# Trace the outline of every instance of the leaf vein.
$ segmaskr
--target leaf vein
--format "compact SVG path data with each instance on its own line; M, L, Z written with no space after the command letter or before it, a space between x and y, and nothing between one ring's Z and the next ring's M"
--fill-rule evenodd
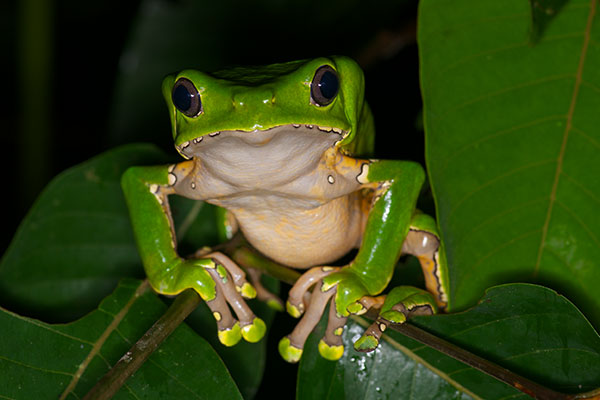
M532 162L505 172L495 177L480 185L464 195L461 200L457 202L448 214L448 219L450 219L455 212L459 209L461 205L471 197L485 188L494 184L499 181L508 177L524 171L528 169L537 167L554 162L556 160L550 159L543 160Z
M543 251L547 237L554 204L556 201L556 195L561 173L570 130L573 124L573 117L582 80L583 72L591 33L591 29L595 13L597 0L590 0L589 12L578 65L575 77L575 82L569 107L567 115L567 121L563 135L560 151L557 160L557 164L553 183L550 194L550 201L548 207L544 224L542 230L542 235L538 249L538 253L533 276L536 277L539 271L541 263Z

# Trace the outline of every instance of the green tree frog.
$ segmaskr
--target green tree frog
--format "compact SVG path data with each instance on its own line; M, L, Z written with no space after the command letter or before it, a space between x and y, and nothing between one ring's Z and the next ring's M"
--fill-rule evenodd
M239 229L247 242L265 258L293 268L307 270L290 290L286 307L291 316L302 317L293 332L279 342L279 351L286 361L295 362L300 359L305 341L330 303L328 325L318 348L327 359L338 360L344 352L341 336L348 315L362 313L374 305L381 308L380 317L355 344L355 349L367 351L376 347L386 321L401 322L412 313L434 313L438 307L448 307L447 273L443 249L432 218L415 210L416 200L425 176L422 167L415 162L368 159L374 147L374 124L371 112L364 98L364 76L358 65L349 58L337 56L250 68L235 68L211 74L188 70L166 77L162 85L170 116L175 147L185 161L171 165L129 168L123 176L122 182L138 247L150 284L157 293L175 295L188 288L194 289L208 305L216 320L219 340L228 347L243 338L251 343L260 340L265 332L265 323L255 315L243 299L255 297L259 282L241 268L227 255L218 251L202 251L185 258L178 254L168 195L175 194L217 205L224 210L220 223L229 230L229 238ZM427 291L407 286L394 288L383 301L382 293L390 281L397 261L402 252L419 257L424 273ZM353 249L359 249L349 265L338 267L329 266Z

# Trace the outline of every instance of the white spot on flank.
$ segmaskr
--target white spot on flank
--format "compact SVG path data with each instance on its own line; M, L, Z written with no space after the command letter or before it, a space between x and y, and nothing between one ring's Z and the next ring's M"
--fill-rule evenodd
M335 178L331 175L330 174L327 178L327 179L330 184L334 184L335 182Z
M168 176L168 183L171 187L172 186L176 183L177 179L176 175L172 173L169 173Z
M364 184L368 183L368 179L367 178L369 169L369 165L366 163L361 166L361 171L359 175L356 178L359 183Z

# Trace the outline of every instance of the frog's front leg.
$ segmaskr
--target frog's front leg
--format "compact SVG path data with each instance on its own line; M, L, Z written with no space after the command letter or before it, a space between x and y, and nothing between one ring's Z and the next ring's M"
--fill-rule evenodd
M346 318L351 314L360 314L366 311L373 302L378 302L371 296L376 296L384 290L391 278L405 239L409 232L417 198L424 178L424 172L418 163L398 161L373 161L363 163L357 178L364 187L373 189L372 201L358 254L352 263L343 268L314 268L307 272L292 288L287 306L288 311L295 316L300 316L306 307L306 313L292 333L281 340L279 348L282 355L287 361L294 362L299 360L307 336L317 323L325 308L331 298L331 313L326 334L319 344L320 354L329 359L339 359L343 353L340 335ZM314 286L308 308L304 303L304 294ZM424 297L425 303L434 305L435 301L431 295Z
M132 167L125 172L122 179L122 185L130 212L132 224L138 247L149 282L156 292L167 295L175 295L189 288L194 289L208 305L217 321L219 340L227 346L235 345L242 337L248 341L253 342L260 340L265 333L266 327L263 321L256 317L241 297L251 298L255 296L255 289L245 280L245 274L233 261L223 254L218 252L209 253L198 258L184 259L179 256L176 250L176 239L167 196L176 193L180 193L180 185L189 185L186 179L193 167L190 161L176 165L149 167ZM229 307L235 312L237 319L233 317Z

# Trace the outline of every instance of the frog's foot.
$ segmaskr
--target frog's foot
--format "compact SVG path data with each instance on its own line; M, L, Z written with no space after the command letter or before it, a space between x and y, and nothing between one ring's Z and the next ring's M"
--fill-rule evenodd
M408 318L419 315L431 315L437 312L437 307L434 297L428 292L418 288L407 286L401 286L393 289L387 296L376 321L368 327L362 337L355 342L354 347L357 351L368 352L375 350L379 344L381 336L390 323L404 323Z
M260 318L256 317L246 303L243 298L256 298L256 291L253 286L246 281L244 272L230 259L222 253L214 252L203 257L212 260L211 267L204 267L216 284L214 297L206 302L210 308L217 323L219 340L226 346L231 346L237 343L242 337L249 342L257 342L263 337L266 330L266 325ZM234 310L237 320L233 316L229 308Z
M277 296L264 287L261 280L262 273L258 270L253 268L247 267L248 278L256 291L256 298L261 301L266 303L269 307L277 311L284 311L284 304L282 300Z
M289 314L295 318L299 318L304 312L310 296L309 289L324 278L337 270L337 268L331 267L317 267L311 269L303 274L296 282L293 286L288 295L288 299L286 303L286 309Z
M318 346L320 354L325 358L331 360L337 360L342 357L344 350L342 342L342 332L349 314L362 314L372 305L378 301L374 298L362 296L368 292L352 273L342 268L320 267L314 268L303 274L290 291L289 298L286 307L289 313L293 316L298 317L304 314L292 333L282 339L279 344L279 352L287 362L297 362L301 357L305 341L320 319L329 301L330 304L329 317L325 333ZM306 295L314 285L309 302Z
M291 334L283 338L279 343L279 352L286 361L291 362L298 362L302 354L305 341L320 319L328 302L336 292L335 287L325 291L316 288L310 298L310 303L306 311L306 313L296 326ZM321 354L325 353L336 359L340 358L343 352L343 346L341 342L341 332L346 321L346 317L338 317L335 312L335 306L332 313L330 310L330 318L326 334L319 344L319 349Z

